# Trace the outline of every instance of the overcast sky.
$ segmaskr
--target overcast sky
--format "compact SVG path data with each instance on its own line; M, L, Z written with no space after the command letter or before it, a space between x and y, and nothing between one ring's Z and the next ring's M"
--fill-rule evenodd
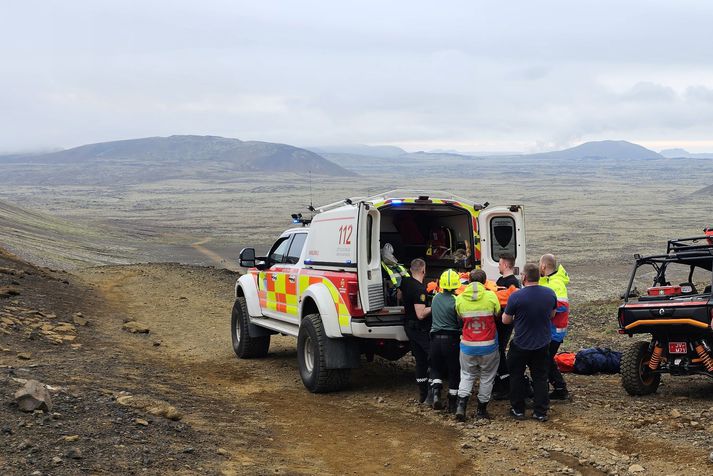
M539 151L570 146L588 140L626 139L654 148L682 147L694 152L713 151L713 2L703 1L413 1L251 1L25 0L3 2L0 23L0 151L72 146L108 140L172 134L204 134L305 145L356 144L395 144L410 150L442 148L466 151Z

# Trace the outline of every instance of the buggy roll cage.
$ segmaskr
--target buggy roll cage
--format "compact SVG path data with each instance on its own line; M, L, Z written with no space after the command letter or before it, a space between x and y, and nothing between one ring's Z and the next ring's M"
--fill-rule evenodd
M691 282L695 268L698 267L711 272L711 285L713 285L713 235L669 240L667 244L667 254L646 256L635 255L636 262L632 271L624 298L624 303L628 302L630 297L636 297L632 293L632 287L637 269L645 265L651 265L657 273L653 283L664 286L666 282L665 275L668 264L673 263L687 264L691 267L687 282Z
M713 235L708 235L688 238L669 240L667 246L667 255L672 252L681 253L700 253L704 255L709 255L713 256Z

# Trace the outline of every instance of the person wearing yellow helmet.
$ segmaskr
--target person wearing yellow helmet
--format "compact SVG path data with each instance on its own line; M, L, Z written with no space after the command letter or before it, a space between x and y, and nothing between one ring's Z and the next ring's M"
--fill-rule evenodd
M448 380L448 411L455 414L460 377L459 348L461 326L458 319L455 306L455 290L461 286L459 274L454 269L448 269L441 274L439 281L440 292L434 296L431 306L432 317L430 354L431 358L431 369L430 374L434 409L442 409L444 405L440 395L443 387L443 378Z

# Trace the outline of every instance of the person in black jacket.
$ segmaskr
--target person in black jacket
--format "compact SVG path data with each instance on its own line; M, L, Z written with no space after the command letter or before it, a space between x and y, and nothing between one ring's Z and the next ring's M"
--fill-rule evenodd
M428 379L430 342L431 318L431 308L427 306L427 291L424 282L426 271L426 262L418 257L412 261L410 267L410 276L403 277L399 289L405 312L404 328L409 340L412 354L416 362L416 379L419 389L419 403L425 403L431 405L433 401L429 401L429 383Z
M495 381L495 387L493 393L493 399L498 400L508 400L510 391L510 378L507 364L506 351L512 334L513 328L512 324L507 325L503 323L499 315L496 320L498 335L498 340L500 356L500 362ZM511 254L501 254L499 260L498 267L501 277L496 281L496 285L500 288L506 289L513 285L518 289L522 287L520 282L514 273L515 259Z

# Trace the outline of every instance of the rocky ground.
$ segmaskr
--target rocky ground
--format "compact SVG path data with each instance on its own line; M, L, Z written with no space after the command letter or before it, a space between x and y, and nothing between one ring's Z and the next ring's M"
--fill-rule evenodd
M226 270L170 264L152 264L90 268L68 273L36 268L2 252L0 264L0 474L166 474L381 474L385 473L464 474L711 474L713 466L707 459L713 447L713 383L703 378L665 378L657 395L634 399L623 392L617 376L567 376L573 396L572 402L554 404L549 423L510 421L505 402L492 403L493 421L457 423L444 414L421 408L415 401L410 358L394 363L377 360L354 372L350 390L334 394L312 395L305 390L298 376L294 338L273 337L269 357L257 360L236 360L230 345L229 320L235 274ZM579 303L574 308L572 333L566 351L593 345L620 347L629 340L615 333L615 301ZM30 380L42 382L50 392L51 408L23 413L14 395Z

